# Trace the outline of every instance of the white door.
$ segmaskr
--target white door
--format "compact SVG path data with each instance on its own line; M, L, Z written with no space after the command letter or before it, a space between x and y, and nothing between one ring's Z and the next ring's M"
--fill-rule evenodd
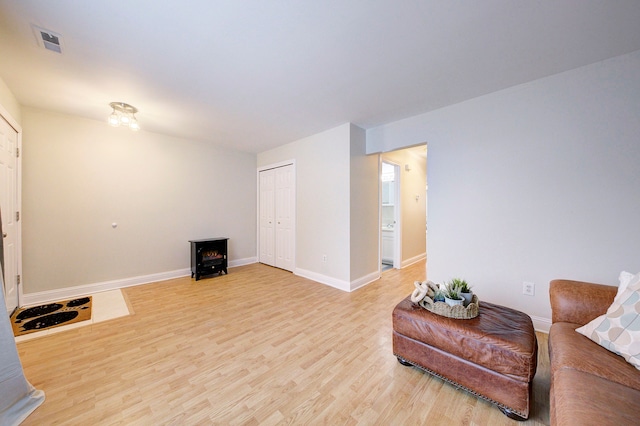
M259 262L287 270L292 271L294 267L295 239L295 174L293 165L287 165L265 170L259 172Z
M274 206L275 200L275 174L273 169L264 171L259 173L259 262L264 263L271 266L275 266L275 255L274 257L275 244L274 239L275 235L274 216L275 210Z
M275 240L276 266L283 269L293 271L293 255L294 243L293 227L294 219L293 212L294 208L293 203L294 195L293 166L289 165L275 169L275 215L276 219Z
M18 305L17 275L18 271L18 227L16 219L17 205L17 161L18 133L5 119L0 116L0 212L2 221L4 261L4 287L7 312L12 312Z

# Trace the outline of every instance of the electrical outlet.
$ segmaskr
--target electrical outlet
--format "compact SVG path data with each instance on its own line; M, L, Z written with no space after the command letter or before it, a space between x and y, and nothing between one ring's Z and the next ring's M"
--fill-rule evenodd
M327 262L327 255L325 254L323 254L322 259L323 262Z
M535 284L532 282L523 282L523 284L522 293L525 295L534 296L535 290Z

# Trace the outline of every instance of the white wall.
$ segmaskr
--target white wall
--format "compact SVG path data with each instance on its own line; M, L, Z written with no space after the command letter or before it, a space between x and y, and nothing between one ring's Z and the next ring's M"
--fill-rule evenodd
M379 203L379 180L378 171L379 163L377 155L366 156L366 131L352 124L351 129L350 198L350 262L351 290L379 277L379 219L378 215Z
M350 280L349 229L350 221L349 217L350 127L349 123L297 141L258 154L257 161L259 167L294 159L296 163L296 266L296 273L324 282L335 280L336 287L342 287ZM322 261L322 255L327 255L327 262Z
M219 148L212 145L141 131L135 132L122 128L113 128L102 122L23 107L23 261L24 293L32 293L185 269L190 267L189 239L224 236L229 237L229 262L256 261L256 208L255 155ZM111 225L114 221L119 225L114 230Z
M428 172L429 192L428 277L437 282L461 275L473 284L480 299L508 305L540 318L549 319L548 282L557 277L616 284L620 270L640 271L640 228L638 221L640 202L640 51L481 97L446 108L372 129L367 132L367 152L384 151L429 142ZM533 281L537 287L535 297L522 295L522 281Z
M378 169L377 156L366 156L365 130L349 123L259 154L257 163L260 167L296 159L296 266L294 273L347 291L352 290L378 278ZM327 262L322 262L323 255L327 255Z

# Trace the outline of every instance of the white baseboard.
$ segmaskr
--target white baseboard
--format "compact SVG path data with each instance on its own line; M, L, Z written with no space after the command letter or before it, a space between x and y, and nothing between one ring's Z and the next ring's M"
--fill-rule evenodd
M350 286L350 291L354 291L371 283L379 279L381 275L379 271L375 271L373 272L353 281L351 281Z
M47 291L24 294L21 303L24 306L47 303L48 302L84 296L105 291L134 286L153 282L166 280L190 275L190 269L181 269L179 270L171 271L121 279L102 282Z
M127 278L58 289L33 293L23 294L21 298L21 306L37 305L50 302L80 297L111 290L162 281L191 275L191 268L177 270ZM230 268L256 263L257 258L255 257L240 259L230 260L227 266Z
M531 316L534 327L535 330L538 331L543 332L548 334L552 323L551 319L541 317Z
M401 262L401 268L404 268L418 262L426 260L426 252L423 253L418 255L411 258L405 260Z
M346 281L341 280L331 277L315 272L299 268L295 268L294 274L335 288L348 292L350 291L350 283Z
M343 291L350 292L354 291L380 278L380 275L378 271L373 272L353 281L349 282L331 277L315 272L299 268L295 269L294 274Z
M258 262L257 257L248 257L250 258L237 259L228 261L228 266L229 268L247 265L250 264L256 263Z
M23 294L21 300L21 306L37 305L55 301L80 297L106 291L188 276L191 272L190 268L121 279L59 289L33 293ZM348 292L352 292L373 282L380 278L379 272L375 271L349 283L345 281L296 267L295 274L308 279ZM551 319L547 318L531 316L535 331L548 333L552 323ZM230 260L227 267L231 268L256 263L258 257L251 257L242 259ZM421 260L419 255L412 264Z

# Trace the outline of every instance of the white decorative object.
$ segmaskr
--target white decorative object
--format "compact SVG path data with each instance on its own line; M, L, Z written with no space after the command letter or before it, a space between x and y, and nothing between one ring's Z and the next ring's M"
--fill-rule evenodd
M461 292L460 295L464 300L464 306L468 306L471 302L473 297L473 292Z
M463 298L457 299L452 299L446 296L445 297L445 303L450 306L464 305L464 300Z

